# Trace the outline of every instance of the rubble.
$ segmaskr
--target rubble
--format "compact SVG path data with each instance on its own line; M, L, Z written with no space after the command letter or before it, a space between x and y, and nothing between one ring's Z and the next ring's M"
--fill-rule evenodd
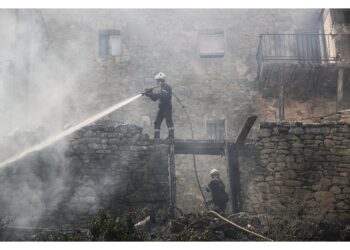
M92 219L88 225L89 229L77 227L68 231L62 231L41 233L30 236L28 239L42 241L118 241L261 241L264 240L229 224L210 213L202 212L197 214L193 213L185 214L177 218L171 218L163 211L158 211L155 221L147 223L142 227L135 227L135 225L140 219L143 213L139 213L135 211L130 211L123 216L115 218L108 211L100 211L99 216ZM286 217L275 217L268 215L254 215L242 212L240 213L225 215L226 218L251 231L265 236L277 241L346 241L350 240L350 225L325 221L318 222L311 218L307 220L303 219Z

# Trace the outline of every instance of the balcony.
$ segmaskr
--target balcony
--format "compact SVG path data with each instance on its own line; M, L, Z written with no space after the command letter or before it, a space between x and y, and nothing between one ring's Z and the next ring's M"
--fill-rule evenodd
M278 119L282 120L285 118L284 113L284 109L290 109L287 113L294 115L293 119L296 117L295 112L291 107L285 107L285 103L294 104L317 106L316 100L323 100L328 106L332 105L332 111L338 111L350 107L350 87L350 65L345 63L341 60L340 47L344 47L334 35L328 34L297 33L295 34L261 34L256 57L257 61L257 80L262 97L271 100L278 99Z
M315 65L334 64L336 61L336 53L334 37L335 36L328 34L295 33L297 34L261 34L260 36L257 54L257 80L260 81L261 77L264 73L264 67L269 64L287 65L294 64L311 64Z
M279 98L282 83L289 97L307 100L313 95L335 97L337 89L338 67L337 55L334 36L329 34L295 33L297 34L261 34L256 57L257 59L257 80L260 90L264 97L268 97Z

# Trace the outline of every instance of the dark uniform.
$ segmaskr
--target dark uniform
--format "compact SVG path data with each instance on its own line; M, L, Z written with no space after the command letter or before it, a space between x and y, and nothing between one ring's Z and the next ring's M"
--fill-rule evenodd
M161 124L164 118L165 118L166 122L169 132L169 138L174 138L174 126L172 118L172 106L171 102L172 98L172 89L169 85L164 82L161 83L161 88L159 93L146 93L146 95L150 97L153 101L155 101L159 100L159 108L154 124L155 138L160 138L160 130Z
M209 184L206 191L211 192L212 196L212 200L214 205L214 210L219 213L224 213L226 209L226 205L228 201L228 195L225 190L225 186L222 180L218 177L214 177Z

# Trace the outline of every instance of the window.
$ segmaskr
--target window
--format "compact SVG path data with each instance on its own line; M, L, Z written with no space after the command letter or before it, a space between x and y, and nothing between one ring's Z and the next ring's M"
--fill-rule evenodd
M222 120L207 120L206 123L207 133L208 139L213 140L224 140L225 138L225 121L224 119Z
M198 45L199 53L200 57L220 57L224 56L225 48L224 31L220 30L213 30L209 31L203 31L199 32L198 41Z
M350 25L350 9L346 9L348 10L344 10L343 14L344 12L344 23Z
M99 31L99 56L105 57L108 56L117 56L121 54L121 46L120 31L116 30L103 30Z

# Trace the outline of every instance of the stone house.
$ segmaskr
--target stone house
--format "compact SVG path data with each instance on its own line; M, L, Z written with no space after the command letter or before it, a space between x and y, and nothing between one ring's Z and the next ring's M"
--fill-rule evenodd
M173 90L186 106L193 124L196 139L223 140L236 138L245 119L253 113L259 117L250 135L253 141L260 140L258 123L285 120L301 120L328 115L349 107L349 41L349 11L326 9L269 9L181 9L143 10L139 9L61 10L1 10L2 36L8 38L3 40L0 50L1 95L7 100L2 107L1 118L10 122L1 126L2 133L8 133L15 125L21 129L45 126L48 134L58 131L116 103L141 92L146 88L154 86L153 74L158 71L164 72ZM178 155L176 159L177 191L178 203L186 212L201 209L201 199L192 169L191 157ZM140 125L145 133L152 134L157 105L144 97L114 113L108 119ZM208 173L212 167L219 168L227 184L225 156L198 156L200 180L203 186L209 179ZM180 105L174 100L175 137L183 139L191 138L187 120ZM245 163L243 158L242 167L257 163ZM163 123L163 138L166 131ZM259 211L266 211L259 206Z

